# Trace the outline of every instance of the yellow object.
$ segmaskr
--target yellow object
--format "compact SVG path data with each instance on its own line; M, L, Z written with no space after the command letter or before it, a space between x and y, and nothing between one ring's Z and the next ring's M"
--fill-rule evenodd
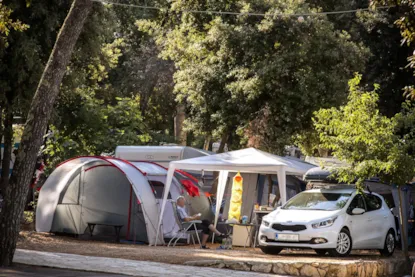
M243 179L239 172L234 176L233 181L231 199L229 211L228 216L228 220L232 219L236 219L238 221L240 220L241 214L242 199L243 187Z

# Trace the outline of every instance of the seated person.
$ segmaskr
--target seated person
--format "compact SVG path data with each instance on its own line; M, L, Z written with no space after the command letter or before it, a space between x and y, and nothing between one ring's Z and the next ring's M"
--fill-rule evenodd
M203 235L202 238L202 244L201 248L204 249L208 249L206 245L207 239L208 241L210 231L214 232L217 236L221 237L223 238L228 236L224 234L219 232L208 220L202 220L202 223L197 223L196 226L198 230L202 230ZM187 222L195 220L200 220L200 215L198 214L191 216L189 216L186 210L185 204L186 202L184 197L183 196L179 196L176 201L177 205L177 209L178 215L181 221L183 222Z

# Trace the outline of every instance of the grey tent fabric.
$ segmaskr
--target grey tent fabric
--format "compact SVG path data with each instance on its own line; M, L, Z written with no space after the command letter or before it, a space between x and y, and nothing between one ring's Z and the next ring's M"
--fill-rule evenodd
M151 205L151 199L154 203L152 207L148 205L147 209L154 209L157 216L158 210L155 198L147 179L141 171L132 165L125 163L131 170L137 172L135 176L130 172L130 176L125 173L125 169L119 169L124 162L98 157L81 157L69 161L60 166L52 173L40 191L39 202L36 213L39 217L36 223L36 230L44 232L60 232L72 234L84 234L89 223L99 223L124 225L120 232L122 237L148 242L148 224L152 219L157 223L158 217L151 219L145 214L142 204ZM113 229L97 225L93 235L108 234L114 233ZM138 200L136 191L145 194L141 196L145 203ZM151 232L151 239L154 240L155 232ZM141 190L147 186L147 191ZM133 182L128 178L134 178ZM120 163L115 166L115 162Z
M87 232L88 223L100 223L122 225L121 234L122 238L154 244L156 240L156 226L159 220L160 204L162 193L157 196L155 186L161 186L158 190L163 192L167 171L164 167L153 163L145 162L130 162L114 158L104 157L79 157L66 162L55 169L45 183L40 192L36 214L38 218L36 222L36 230L40 232L51 232L81 235ZM164 237L168 238L173 236L178 229L173 216L169 217L168 211L163 218ZM210 211L210 204L201 190L201 196L188 199L192 206L204 211ZM183 194L183 189L177 180L174 178L169 192L174 199ZM94 235L114 235L114 228L97 225L94 230ZM157 240L162 243L161 239Z

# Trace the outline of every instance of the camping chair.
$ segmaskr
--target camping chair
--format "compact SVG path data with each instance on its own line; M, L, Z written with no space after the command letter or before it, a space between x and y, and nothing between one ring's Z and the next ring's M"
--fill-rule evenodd
M201 247L201 242L200 240L199 233L202 230L198 230L196 224L201 222L200 220L196 220L187 222L182 222L178 214L177 209L177 205L175 201L172 201L173 211L173 213L175 217L176 222L179 226L179 230L172 239L171 239L168 244L168 248L174 240L173 247L174 247L179 239L181 238L183 234L186 234L191 236L194 245L196 245L195 242L193 235L195 234L197 238L199 244Z

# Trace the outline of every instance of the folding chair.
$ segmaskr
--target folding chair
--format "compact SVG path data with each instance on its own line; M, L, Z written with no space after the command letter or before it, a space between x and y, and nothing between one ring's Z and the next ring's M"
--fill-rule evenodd
M195 234L197 238L199 244L201 247L201 242L200 240L199 233L202 230L198 230L196 224L201 223L203 222L199 220L197 220L186 222L182 222L178 214L177 209L177 205L175 201L172 201L173 211L173 213L175 217L176 222L179 226L179 230L172 239L171 239L168 244L168 248L174 240L173 247L174 247L179 239L181 238L183 234L186 234L191 236L194 245L196 245L195 242L193 235Z

